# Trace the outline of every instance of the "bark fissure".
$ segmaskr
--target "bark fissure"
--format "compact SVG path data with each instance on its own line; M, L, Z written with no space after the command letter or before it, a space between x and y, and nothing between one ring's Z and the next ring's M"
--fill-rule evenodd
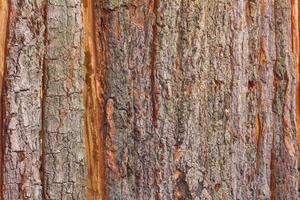
M276 152L274 145L275 145L274 142L275 142L274 140L275 136L273 134L272 144L272 148L270 154L271 152L270 167L270 199L272 200L276 200L276 186L277 188L276 183L276 157L275 150Z
M40 156L40 176L42 191L42 198L46 200L47 192L46 194L45 173L45 122L45 117L46 119L45 112L46 100L47 78L47 64L48 34L48 0L45 0L44 4L43 13L43 17L45 30L44 35L44 52L42 64L41 85L41 101L40 99L41 107L41 114L40 118L41 122L41 129L39 134L40 150L41 151Z
M270 155L269 165L270 169L269 186L269 190L270 200L274 200L276 199L277 185L276 186L277 175L276 171L277 171L276 151L277 151L275 138L279 137L277 136L275 131L272 131L272 139L270 143L271 144L271 148L269 153ZM278 83L280 80L278 79L278 75L276 70L278 66L278 59L279 53L276 45L278 42L278 35L275 31L274 36L274 41L272 41L275 45L275 61L273 67L272 65L273 78L272 83L274 87L274 92L273 90L274 95L272 99L272 110L276 110L278 112L276 105L276 98L278 98ZM276 17L277 19L276 6L277 1L273 1L271 7L273 15L272 21L274 24L274 30L276 30L277 26L278 26L276 22L277 22ZM279 117L275 115L275 119L280 119L280 115L282 111L281 109L279 112ZM278 114L277 112L276 115Z
M175 176L174 195L175 199L178 200L188 198L190 199L191 197L187 182L185 180L185 172L182 172L180 168L181 152L181 146L183 142L183 138L181 134L185 128L182 122L183 115L184 113L178 109L177 112L177 128L175 138L176 143L175 144L175 152L174 159L176 167L175 168ZM176 72L176 83L179 83L178 100L179 98L178 105L182 109L184 105L184 85L182 82L183 75L182 62L183 53L182 44L184 37L184 30L183 21L185 20L184 9L185 7L184 0L180 0L180 7L178 15L178 19L176 21L176 25L178 30L178 34L176 44L176 58L175 62Z
M156 61L157 51L157 47L158 39L157 41L158 29L157 23L158 13L159 15L158 11L159 1L161 0L153 0L153 9L154 17L152 27L152 35L151 54L151 58L150 62L151 70L151 89L152 109L152 120L154 127L156 127L157 129L158 124L157 124L159 108L159 104L157 94L158 96L158 88L156 80Z

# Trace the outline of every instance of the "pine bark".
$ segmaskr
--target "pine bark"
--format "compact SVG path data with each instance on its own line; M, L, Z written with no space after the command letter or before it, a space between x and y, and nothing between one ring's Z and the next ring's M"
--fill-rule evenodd
M1 136L0 140L1 150L0 174L1 200L29 199L74 200L122 199L131 200L162 199L194 200L299 199L298 185L299 137L300 108L299 83L300 44L299 37L299 0L234 0L230 1L192 0L40 0L0 0L0 25L5 29L0 35Z

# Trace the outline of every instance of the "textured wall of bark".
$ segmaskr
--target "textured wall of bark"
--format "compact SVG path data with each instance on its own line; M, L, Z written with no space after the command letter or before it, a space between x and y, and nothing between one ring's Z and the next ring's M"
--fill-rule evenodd
M82 8L81 0L62 1L58 0L47 0L45 3L45 12L44 16L45 22L45 36L46 56L44 61L42 106L44 110L42 118L43 122L43 159L43 167L42 171L44 178L44 191L45 199L85 199L86 193L86 172L84 140L84 123L83 94L84 76L85 72L84 65L84 52Z
M93 200L104 199L193 199L197 200L238 199L298 199L298 169L299 123L300 119L299 76L299 33L299 0L231 0L83 0L0 0L0 25L5 29L0 34L0 52L1 132L1 198L10 200L23 199L88 199Z

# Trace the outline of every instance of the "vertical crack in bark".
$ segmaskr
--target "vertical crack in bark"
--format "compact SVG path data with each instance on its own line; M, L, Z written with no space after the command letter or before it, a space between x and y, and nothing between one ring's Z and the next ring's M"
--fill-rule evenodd
M259 146L259 142L261 135L262 127L260 117L257 113L256 120L256 134L257 148Z
M274 137L275 137L273 133L272 146L271 152L270 169L270 173L271 171L270 178L270 199L272 200L276 200L276 174L277 176L276 171L276 161L275 146L274 142L275 144Z
M272 101L272 109L277 109L276 100L278 93L276 90L279 90L278 82L279 82L276 72L276 68L278 67L278 56L279 58L278 51L278 46L277 48L276 44L278 41L277 27L276 21L277 23L276 6L276 1L273 1L275 2L270 5L272 5L273 13L273 20L275 33L274 37L275 49L275 57L276 59L274 63L273 70L273 89L274 95ZM275 146L275 137L276 131L273 131L272 136L272 140L271 151L270 153L271 155L269 163L271 164L269 165L270 169L269 186L270 192L270 198L271 200L275 200L276 198L277 177L276 170L276 152L277 150Z
M256 159L257 157L256 165L256 169L258 174L258 171L260 163L260 156L259 154L261 146L260 148L260 142L262 135L262 124L259 114L257 114L256 119L256 140L257 144L256 149Z
M291 12L292 22L291 26L292 34L292 45L294 56L294 64L295 70L296 84L295 91L296 89L295 95L296 93L296 121L297 127L298 145L298 149L300 146L300 84L299 80L300 72L299 68L300 60L300 41L299 36L300 32L299 21L300 15L299 10L300 6L299 4L299 0L291 0L292 7ZM299 171L300 169L298 165L298 190L300 187L299 183L300 181L300 175ZM298 164L300 161L300 154L298 154Z
M0 0L0 27L2 27L2 30L0 32L0 96L1 94L0 103L0 115L1 113L0 120L0 153L0 165L1 169L0 174L0 199L3 200L3 174L4 166L5 136L4 138L5 130L5 87L6 65L6 59L8 48L7 49L8 43L9 28L10 8L10 0Z
M104 133L105 95L105 84L104 82L106 66L105 48L103 44L105 43L105 32L106 30L104 26L99 30L97 29L96 22L95 9L98 8L93 0L84 0L83 3L84 37L85 49L85 58L86 76L84 93L85 115L85 139L87 159L87 199L92 200L97 199L104 200L108 199L106 189L105 172L106 168L105 164L104 147ZM99 35L99 41L96 37L98 31L103 33ZM103 16L99 16L101 21ZM101 12L104 12L102 8Z
M41 89L41 128L39 137L40 147L40 152L41 150L40 157L40 176L42 191L42 195L43 199L46 199L45 172L45 102L47 86L47 59L48 39L48 0L45 0L44 5L44 14L43 12L45 30L44 37L44 55L42 65L42 77L41 84L42 82Z
M157 127L158 124L157 124L159 108L158 95L157 97L158 87L156 81L156 64L157 44L157 40L158 28L157 24L158 12L159 0L153 0L153 5L154 21L152 25L152 29L153 29L152 33L152 37L151 56L150 67L151 65L151 86L152 92L151 90L152 110L152 119L154 127Z
M178 131L176 136L175 137L176 142L175 147L174 157L175 165L175 177L174 196L176 200L182 199L185 198L182 193L182 191L180 183L180 177L182 173L180 170L180 166L181 152L182 139L180 135L179 130L183 129L181 120L182 116L182 111L179 110L177 114L177 125ZM176 25L178 29L178 35L176 43L176 59L175 63L176 69L176 79L175 79L177 83L180 83L181 78L182 74L182 68L181 64L182 52L181 44L182 42L183 33L181 21L183 17L184 9L184 0L180 1L180 9L178 15L180 19L180 20L176 22ZM182 104L183 98L182 88L180 88L179 97L179 107L182 108Z

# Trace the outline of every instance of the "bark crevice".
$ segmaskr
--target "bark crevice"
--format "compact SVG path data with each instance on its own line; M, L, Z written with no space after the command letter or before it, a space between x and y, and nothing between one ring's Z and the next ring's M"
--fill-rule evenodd
M48 46L48 0L45 0L44 4L43 13L43 17L45 30L44 35L44 52L42 64L41 85L41 101L40 99L41 107L41 117L40 115L41 123L41 129L39 134L40 150L41 151L40 156L40 176L42 191L42 198L46 200L47 193L46 195L45 172L45 116L46 95L47 85L47 56L48 50L47 52Z
M156 61L157 49L158 37L157 39L158 33L158 24L157 26L158 12L159 0L153 0L153 8L154 20L152 26L152 35L151 54L151 58L150 62L151 70L151 91L152 109L152 121L155 128L157 128L158 124L157 123L158 120L159 104L157 95L158 91L158 87L156 81Z

